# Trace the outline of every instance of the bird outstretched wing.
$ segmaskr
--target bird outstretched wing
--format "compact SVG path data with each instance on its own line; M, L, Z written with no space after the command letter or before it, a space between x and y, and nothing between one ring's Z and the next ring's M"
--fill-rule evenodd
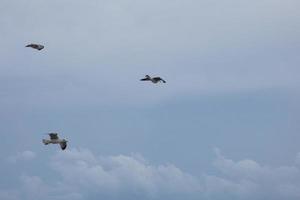
M164 84L165 83L167 82L165 80L161 78L161 80Z
M39 50L39 51L45 48L44 47L43 45L38 45L37 50Z
M65 150L67 146L67 142L65 141L63 142L61 142L59 143L62 150Z
M164 83L166 83L166 81L160 77L154 77L153 80L158 81L156 82L161 81Z

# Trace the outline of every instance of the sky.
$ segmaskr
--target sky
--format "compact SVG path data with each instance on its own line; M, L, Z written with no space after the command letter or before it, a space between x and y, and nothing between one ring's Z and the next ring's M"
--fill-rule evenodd
M299 67L300 37L300 2L296 0L230 0L226 1L208 0L167 0L163 1L127 0L91 0L87 1L73 0L0 0L0 132L1 136L0 155L0 200L82 200L115 199L134 200L146 199L153 200L179 199L230 200L277 200L286 199L295 200L300 198L300 105L300 71ZM68 140L68 147L64 152L56 145L45 146L42 142L48 132L58 132L60 137ZM138 81L147 74L164 78L168 83L155 84ZM24 47L30 43L44 44L45 49L39 51Z

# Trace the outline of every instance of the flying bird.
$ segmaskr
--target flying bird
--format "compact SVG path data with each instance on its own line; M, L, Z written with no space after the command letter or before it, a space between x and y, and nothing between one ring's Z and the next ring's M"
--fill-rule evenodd
M142 81L150 81L155 84L159 82L167 83L166 82L166 81L160 77L155 77L151 78L149 75L145 75L145 78L139 80Z
M45 47L43 45L37 44L32 44L34 43L26 45L26 47L31 47L31 48L39 50L39 51L43 49Z
M66 149L67 145L67 143L68 141L64 139L61 139L59 138L57 133L49 133L48 135L50 136L50 140L44 139L42 140L45 145L52 144L60 144L61 149L64 150Z

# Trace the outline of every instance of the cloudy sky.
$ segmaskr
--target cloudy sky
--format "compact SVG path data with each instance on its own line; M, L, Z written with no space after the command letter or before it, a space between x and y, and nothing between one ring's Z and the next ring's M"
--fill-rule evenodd
M0 155L0 200L94 200L102 199L113 200L122 199L129 200L152 199L161 200L172 199L263 200L300 199L300 91L300 17L299 12L300 4L299 0L226 0L163 0L91 0L87 1L73 0L0 0L0 132L1 136ZM51 131L57 132L69 141L67 151L62 151L55 145L44 146L41 141ZM168 83L155 85L139 81L145 74L162 76ZM42 43L46 49L39 51L23 47L29 43Z

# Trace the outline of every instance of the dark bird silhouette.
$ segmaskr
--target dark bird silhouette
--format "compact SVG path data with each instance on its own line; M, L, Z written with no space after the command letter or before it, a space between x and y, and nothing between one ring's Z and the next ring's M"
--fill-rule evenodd
M145 78L139 80L142 81L150 81L155 84L159 82L167 83L166 82L166 81L160 77L155 77L151 78L149 75L145 75Z
M34 49L36 49L40 51L40 50L44 49L44 46L39 44L29 44L27 45L26 46L26 47L30 47Z

